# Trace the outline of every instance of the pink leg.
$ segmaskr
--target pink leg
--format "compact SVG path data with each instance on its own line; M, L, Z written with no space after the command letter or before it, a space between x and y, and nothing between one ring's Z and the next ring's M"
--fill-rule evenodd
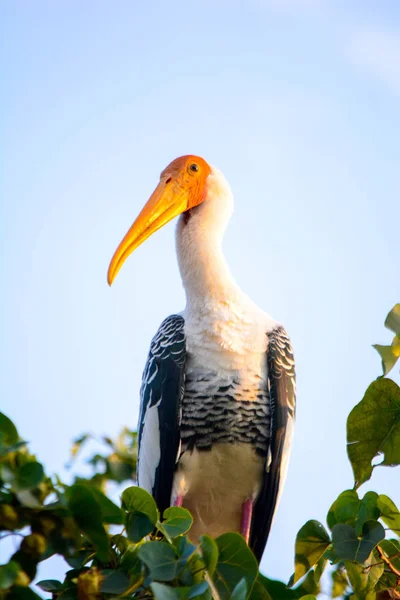
M243 504L242 509L241 532L247 544L249 542L251 523L252 517L253 503L253 499L247 499Z
M174 506L181 507L183 502L183 495L179 495L175 498L174 502Z

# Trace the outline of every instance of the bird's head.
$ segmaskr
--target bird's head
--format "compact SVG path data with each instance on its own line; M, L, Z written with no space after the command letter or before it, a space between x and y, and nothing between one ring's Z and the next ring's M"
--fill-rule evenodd
M200 157L192 155L186 155L172 161L161 173L160 182L116 250L109 266L107 279L110 286L113 282L116 276L128 256L151 235L175 217L201 204L207 196L207 179L211 172L211 168L205 160Z

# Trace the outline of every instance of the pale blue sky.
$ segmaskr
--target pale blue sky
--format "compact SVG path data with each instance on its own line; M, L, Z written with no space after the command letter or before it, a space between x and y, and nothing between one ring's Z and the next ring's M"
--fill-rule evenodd
M71 438L83 430L114 435L122 426L136 427L140 378L151 338L164 316L183 309L184 297L176 264L172 223L153 237L128 260L111 290L106 283L106 269L116 246L157 183L160 171L175 157L188 153L199 154L222 170L232 186L237 207L224 244L227 257L239 284L261 307L286 325L296 351L298 378L298 417L288 481L261 568L269 575L287 579L292 571L293 544L297 530L308 518L322 519L338 493L353 483L345 451L345 419L381 367L371 344L390 341L382 325L387 312L400 298L399 272L400 6L397 1L270 0L132 1L3 0L1 4L2 116L2 296L4 331L1 361L2 407L50 471L60 471L66 460ZM382 468L364 488L387 493L400 503L398 472Z

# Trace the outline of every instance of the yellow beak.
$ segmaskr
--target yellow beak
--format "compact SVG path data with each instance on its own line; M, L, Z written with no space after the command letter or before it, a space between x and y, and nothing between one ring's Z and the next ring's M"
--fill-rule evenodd
M109 285L111 285L120 269L127 258L133 251L155 232L184 211L189 207L188 189L183 186L175 179L164 177L159 184L116 250L109 266L107 278Z

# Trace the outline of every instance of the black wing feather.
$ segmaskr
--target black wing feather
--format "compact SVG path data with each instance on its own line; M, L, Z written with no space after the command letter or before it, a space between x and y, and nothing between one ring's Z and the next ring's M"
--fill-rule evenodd
M295 415L295 366L293 352L289 338L283 326L278 326L268 334L267 362L269 391L271 406L271 433L270 450L261 490L254 507L250 545L256 557L260 561L268 538L281 486L284 482L285 472L282 473L282 458L287 463L291 440L292 428Z
M138 454L140 463L141 446L145 415L148 408L157 405L159 424L159 437L158 441L160 448L160 460L155 472L154 484L152 494L162 514L170 505L173 480L180 440L179 429L180 411L184 390L186 351L184 328L184 318L178 315L172 315L164 320L151 343L150 350L142 378L141 395L141 405L139 421L139 449Z

